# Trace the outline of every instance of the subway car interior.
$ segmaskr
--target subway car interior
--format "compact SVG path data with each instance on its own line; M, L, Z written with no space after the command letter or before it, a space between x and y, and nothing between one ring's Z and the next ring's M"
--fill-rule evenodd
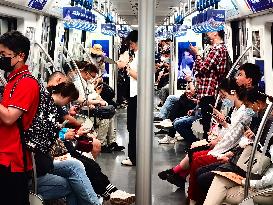
M0 0L0 175L0 205L7 205L161 205L273 205L273 53L272 49L273 35L273 1L268 0L60 0Z

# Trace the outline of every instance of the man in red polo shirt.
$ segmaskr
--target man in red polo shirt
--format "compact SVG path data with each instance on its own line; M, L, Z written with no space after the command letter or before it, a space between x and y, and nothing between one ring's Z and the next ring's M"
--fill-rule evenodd
M23 126L25 131L29 128L35 115L39 102L39 87L37 82L28 76L18 81L18 83L14 90L13 94L11 96L11 91L19 78L26 73L30 74L28 67L25 63L29 55L30 45L29 39L17 31L13 31L3 34L0 38L0 69L10 73L9 74L7 79L8 83L5 87L2 100L0 104L0 205L24 205L29 204L28 199L28 180L27 175L24 170L23 154L21 141L19 131L17 124L17 118L22 117ZM27 170L32 170L32 164L29 152L27 150Z

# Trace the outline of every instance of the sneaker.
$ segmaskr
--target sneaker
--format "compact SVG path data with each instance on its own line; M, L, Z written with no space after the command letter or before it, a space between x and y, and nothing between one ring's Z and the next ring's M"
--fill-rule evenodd
M185 139L178 133L176 134L175 135L175 139L178 141L183 141Z
M175 139L170 137L171 136L165 135L166 136L162 139L160 139L158 140L159 144L173 144L177 141Z
M101 153L112 153L112 149L108 148L110 147L106 145L102 145L104 146L101 146Z
M166 180L168 176L169 175L173 175L174 173L173 169L168 169L164 171L158 173L159 178L162 180Z
M111 143L108 147L110 150L115 151L121 151L125 149L125 147L124 146L120 146L115 142Z
M163 120L160 124L161 126L165 128L169 128L173 127L172 121L170 119L167 119Z
M162 134L160 135L164 134L168 134L168 131L164 130L165 129L161 129L158 131L153 133L156 135L159 135Z
M128 156L126 159L122 160L121 164L127 166L134 166L134 165L129 158Z
M178 187L183 187L185 186L186 178L174 173L173 175L168 175L167 177L167 181L172 184L176 185Z
M130 194L124 191L118 190L116 191L112 193L111 193L110 197L110 201L112 205L129 205L135 202L135 194Z
M154 121L162 121L164 120L160 117L156 116L154 117Z

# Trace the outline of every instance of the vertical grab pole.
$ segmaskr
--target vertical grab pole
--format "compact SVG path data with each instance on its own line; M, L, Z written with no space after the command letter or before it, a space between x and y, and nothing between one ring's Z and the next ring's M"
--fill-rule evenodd
M152 123L153 109L153 94L154 86L153 88L154 76L154 41L155 5L155 0L138 0L139 10L138 14L139 32L139 38L138 42L139 52L138 75L138 96L137 119L137 156L136 189L136 194L137 198L136 203L138 205L152 205L151 183L152 167L153 162L152 157L152 149L153 127Z

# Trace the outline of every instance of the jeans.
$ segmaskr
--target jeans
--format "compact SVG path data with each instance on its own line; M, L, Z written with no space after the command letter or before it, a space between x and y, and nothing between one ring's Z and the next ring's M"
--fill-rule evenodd
M68 205L78 205L76 197L72 190L71 186L70 185L66 179L60 176L55 175L51 174L47 174L45 175L37 178L37 191L39 195L41 195L44 200L51 200L55 199L66 198L66 201Z
M196 137L193 133L191 128L192 126L192 124L197 118L198 120L198 116L183 116L185 117L178 118L174 120L173 125L176 131L183 137L186 142L190 144L198 139Z
M73 158L68 160L60 161L54 161L54 169L51 173L56 175L61 176L67 179L73 191L77 197L78 204L83 205L101 205L98 198L96 193L95 193L90 181L86 174L84 166L79 160Z
M167 119L169 118L169 114L173 105L179 100L179 96L171 95L169 96L168 96L166 100L160 110L159 117L161 117L163 119Z

